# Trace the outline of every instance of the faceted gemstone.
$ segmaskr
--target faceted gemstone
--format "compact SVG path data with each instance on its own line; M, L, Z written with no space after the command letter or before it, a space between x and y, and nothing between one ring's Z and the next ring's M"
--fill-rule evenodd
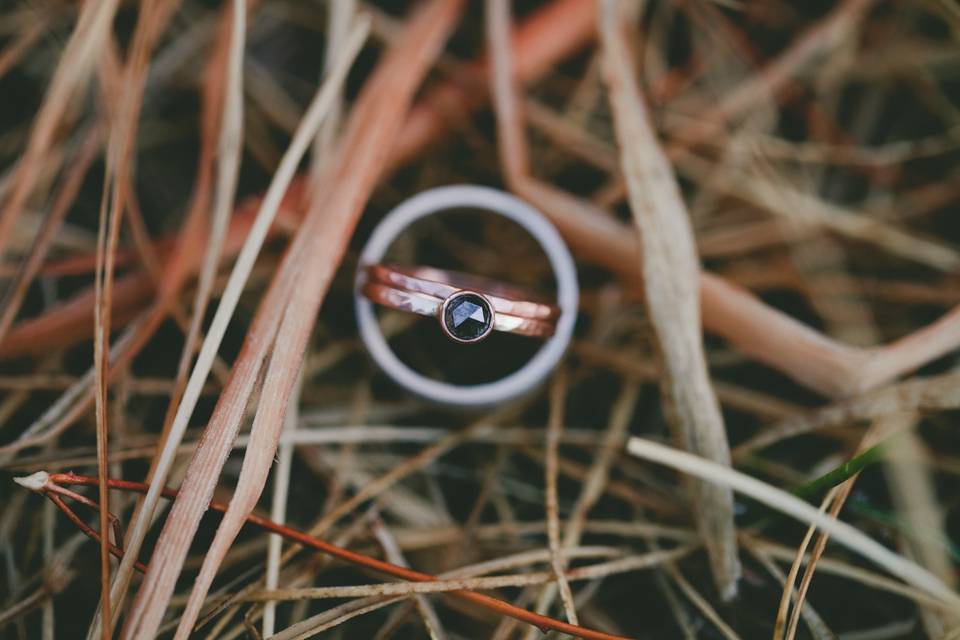
M459 293L447 303L444 313L443 320L446 329L454 338L463 341L472 341L484 335L490 328L492 321L492 310L486 300L478 295L470 293Z

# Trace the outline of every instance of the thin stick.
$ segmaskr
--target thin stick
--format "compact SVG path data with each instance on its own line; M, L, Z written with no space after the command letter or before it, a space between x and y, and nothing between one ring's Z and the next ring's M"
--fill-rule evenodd
M100 480L98 488L100 530L106 532L109 520L109 494L106 482L109 478L108 456L107 393L106 375L109 364L110 314L113 277L113 261L119 233L119 214L110 215L108 191L105 187L100 208L97 242L97 264L95 286L96 303L95 310L94 355L96 447L98 476ZM100 567L101 589L100 607L109 620L111 608L110 599L110 546L106 534L100 540ZM110 184L111 165L117 162L115 154L109 153L107 163L105 183ZM109 628L105 627L100 635L103 640L110 640Z
M566 579L564 562L560 554L561 543L559 526L557 481L558 449L564 421L564 406L566 401L567 381L565 370L561 369L555 377L550 395L550 410L547 435L545 472L546 480L546 513L548 542L551 555L551 564L556 580L556 587L559 591L567 618L572 624L578 624L578 619L569 584ZM541 612L545 611L553 600L553 590L548 588L542 592L536 608Z
M55 557L54 553L56 518L55 508L52 502L44 505L42 518L44 534L43 543L43 559L45 564L51 565ZM54 640L55 634L55 616L54 605L52 599L44 604L42 616L42 640Z
M775 618L773 636L773 640L781 640L786 627L791 598L795 598L793 594L793 587L803 561L806 557L806 550L816 530L815 526L809 526L797 550L796 556L793 561L784 582L784 588ZM836 494L836 487L827 493L819 507L822 514L832 502ZM802 607L802 603L796 603L796 607Z
M795 638L803 605L817 565L824 552L829 535L821 531L815 544L801 580L794 609L791 614L785 637L788 640L794 640ZM837 518L850 493L859 474L858 474L830 492L833 500L825 500L824 504L830 504L829 514L832 518Z
M666 570L686 597L717 629L728 640L740 640L740 636L725 622L705 598L687 581L676 567L672 564L668 564Z
M797 590L796 601L784 634L784 619L795 577L800 565L806 554L806 549L816 528L810 525L791 568L790 582L785 586L774 630L774 640L784 637L788 640L794 640L804 603L818 563L823 556L829 536L827 532L820 531ZM859 443L856 453L861 454L867 450L878 446L878 442L888 437L891 432L897 432L909 429L914 419L912 414L906 413L879 420L869 429ZM857 471L845 481L831 489L822 501L820 512L824 513L829 506L829 516L837 518L852 490L860 472Z
M812 607L809 602L805 602L801 608L801 611L808 626L811 630L816 640L831 640L836 637L820 616ZM786 588L787 586L787 577L776 563L762 551L746 544L746 549L761 563L768 572Z
M289 600L401 595L444 593L466 590L474 590L549 584L557 578L550 570L509 575L441 579L431 582L408 582L294 589L253 592L243 597L242 600L256 602L270 599ZM615 560L577 567L566 572L566 577L572 580L590 580L651 567L676 559L689 552L689 546L666 551L658 550L643 555L627 556Z
M409 567L397 542L381 518L374 516L371 523L371 527L376 538L383 550L387 560L399 566ZM416 607L431 640L445 640L447 635L434 608L426 598L421 596L415 596L414 600Z
M65 503L61 497L51 492L48 496L52 503L64 513L70 521L82 531L86 535L92 539L102 544L107 538L107 536L102 536L96 531L91 528ZM109 552L118 558L122 558L124 554L123 550L113 544L107 544ZM142 573L146 571L146 566L139 562L134 562L135 568Z
M328 4L328 10L323 74L328 74L337 63L338 53L343 47L356 11L355 0L345 0ZM315 187L329 161L335 136L338 131L343 104L343 96L338 96L328 116L321 125L313 141L310 171L310 185ZM270 517L281 523L285 521L287 494L289 485L294 442L289 441L280 445L279 460L275 475ZM278 585L281 562L282 539L273 535L269 540L265 581L266 588ZM299 420L299 398L303 382L304 372L301 367L300 377L288 407L284 422L283 433L295 437ZM276 602L268 601L263 608L262 629L264 637L273 635L275 626Z

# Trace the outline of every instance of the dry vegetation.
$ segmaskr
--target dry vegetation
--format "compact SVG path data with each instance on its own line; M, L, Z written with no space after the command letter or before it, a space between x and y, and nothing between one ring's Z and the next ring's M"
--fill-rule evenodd
M10 0L0 3L0 473L0 638L60 638L535 638L543 633L599 638L960 638L960 378L955 353L960 344L960 175L960 11L952 0L848 0L798 3L775 0L314 1ZM518 402L468 413L426 405L395 388L366 359L353 323L351 286L358 248L387 209L427 187L464 182L499 186L534 204L556 224L576 255L583 292L577 334L568 356L545 388ZM394 249L399 258L470 270L531 286L551 286L545 259L514 227L476 214L417 227ZM422 370L465 383L494 379L530 356L532 341L501 335L475 346L448 345L431 322L386 313L381 318L399 353Z

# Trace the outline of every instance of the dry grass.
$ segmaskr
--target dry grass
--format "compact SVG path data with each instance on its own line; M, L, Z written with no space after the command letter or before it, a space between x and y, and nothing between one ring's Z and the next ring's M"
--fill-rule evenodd
M0 8L0 163L0 463L7 481L0 483L0 638L208 637L535 638L542 632L590 637L960 638L958 377L960 236L956 224L960 15L951 3L848 0L834 3L584 0L386 3L355 0L148 2L8 3ZM540 208L565 236L578 261L583 292L575 344L549 384L521 402L471 413L428 406L402 393L369 366L353 327L351 288L356 252L378 218L399 201L427 187L462 182L499 185ZM400 259L434 261L535 287L550 284L544 261L511 227L462 219L423 227L395 248ZM433 324L385 314L382 324L403 356L432 375L494 377L527 356L532 343L498 335L466 352L438 342Z

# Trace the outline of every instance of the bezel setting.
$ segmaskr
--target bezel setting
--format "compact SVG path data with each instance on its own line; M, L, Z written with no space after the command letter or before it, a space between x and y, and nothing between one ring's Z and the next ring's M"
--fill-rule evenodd
M445 298L437 314L441 328L447 337L456 342L468 344L481 341L488 337L494 328L495 318L494 306L488 298L482 294L472 290L461 290ZM451 326L452 319L448 315L448 311L455 308L456 303L471 303L480 308L484 316L483 328L479 334L465 338L456 326ZM470 319L477 321L475 317Z

